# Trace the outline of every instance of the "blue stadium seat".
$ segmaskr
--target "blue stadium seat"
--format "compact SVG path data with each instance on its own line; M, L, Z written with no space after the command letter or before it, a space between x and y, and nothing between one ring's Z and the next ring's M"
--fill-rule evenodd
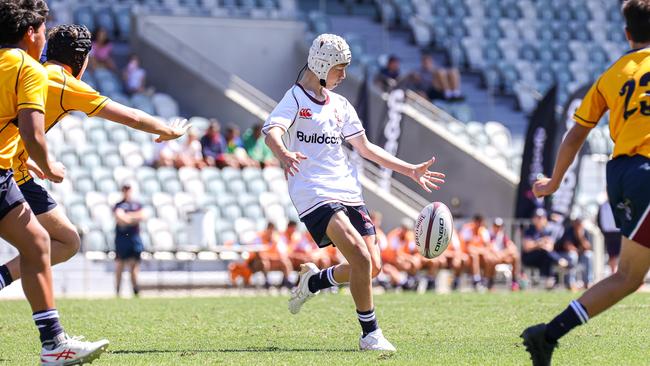
M85 6L79 6L74 12L74 20L75 24L80 24L85 25L93 33L96 27L94 16L92 8Z

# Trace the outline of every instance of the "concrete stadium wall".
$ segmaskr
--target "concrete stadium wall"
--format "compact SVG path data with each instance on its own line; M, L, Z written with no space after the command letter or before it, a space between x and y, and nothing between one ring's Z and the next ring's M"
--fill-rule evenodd
M213 61L225 70L236 75L249 83L276 101L280 100L286 91L296 78L298 71L306 62L306 58L299 57L299 46L306 31L304 22L277 20L267 20L233 19L202 17L184 17L146 16L146 21L159 26L172 33L175 37Z

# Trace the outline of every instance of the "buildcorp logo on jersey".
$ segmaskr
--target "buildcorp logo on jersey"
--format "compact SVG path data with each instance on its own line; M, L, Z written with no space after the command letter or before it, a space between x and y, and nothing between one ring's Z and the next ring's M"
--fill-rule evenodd
M297 140L301 142L307 143L322 144L331 145L342 144L341 136L334 136L323 133L321 134L314 133L307 135L301 131L297 131Z

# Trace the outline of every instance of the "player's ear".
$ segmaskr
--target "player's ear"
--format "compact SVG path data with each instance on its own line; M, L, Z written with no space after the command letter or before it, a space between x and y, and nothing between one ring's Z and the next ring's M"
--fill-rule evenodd
M626 40L629 42L633 41L632 40L630 32L628 28L629 27L625 27L625 32Z

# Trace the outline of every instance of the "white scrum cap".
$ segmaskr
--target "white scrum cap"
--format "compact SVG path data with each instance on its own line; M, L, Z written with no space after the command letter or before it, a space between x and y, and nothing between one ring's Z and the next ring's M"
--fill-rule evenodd
M319 78L321 86L325 86L325 82L329 71L333 66L346 63L350 63L351 59L351 53L350 48L346 41L341 37L333 34L320 34L313 42L309 50L308 63L308 68Z

